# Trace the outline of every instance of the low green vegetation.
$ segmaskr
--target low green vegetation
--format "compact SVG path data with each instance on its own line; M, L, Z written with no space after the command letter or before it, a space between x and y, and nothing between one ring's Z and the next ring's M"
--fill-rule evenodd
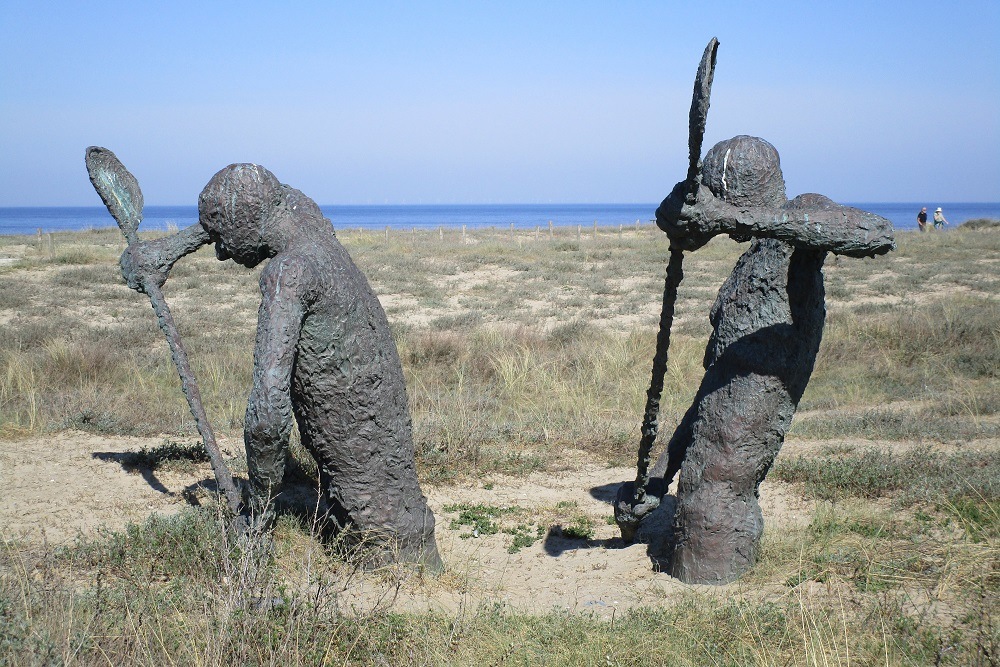
M446 505L443 510L453 516L448 524L451 530L461 531L459 537L463 539L482 538L500 533L509 536L507 550L511 554L519 552L523 548L531 546L551 532L561 537L578 540L591 540L594 535L594 521L579 510L574 501L560 501L552 509L541 511L537 509L530 513L527 509L517 506L499 506L484 504L458 504Z
M788 496L797 514L779 525L765 506L766 532L758 564L740 583L718 591L695 589L610 617L560 610L528 614L494 599L456 611L400 609L393 603L400 588L413 585L464 599L464 585L452 571L437 581L405 567L363 574L358 563L315 533L307 517L282 516L273 535L230 540L213 503L80 537L71 545L17 542L0 533L0 665L322 664L421 665L996 665L1000 650L1000 434L1000 233L986 225L969 225L941 234L900 233L898 251L874 260L827 260L828 319L823 344L787 444L765 483L763 497ZM597 239L560 229L557 234L488 230L451 234L338 232L386 307L407 378L421 481L428 486L477 483L489 491L505 477L558 471L581 459L633 466L668 250L666 239L647 224L640 229L601 229ZM56 438L63 429L164 439L125 457L125 467L178 470L202 464L196 431L147 300L121 285L115 263L123 245L116 230L54 235L40 245L34 237L0 237L0 286L0 439ZM180 262L165 287L214 426L221 435L239 438L250 378L257 303L255 273L218 261L206 250ZM711 302L742 247L719 238L686 259L661 416L661 447L698 387ZM556 537L615 554L597 535L602 527L571 501L531 510L484 497L482 502L450 505L437 520L462 538L499 540L511 554L530 554ZM348 595L349 584L363 575L374 594L363 602ZM315 477L315 465L294 441L295 471Z
M120 531L105 531L62 548L37 550L6 542L0 556L0 659L6 664L386 664L626 664L716 665L779 664L987 664L997 645L995 594L996 545L943 540L944 527L874 513L856 505L820 504L810 524L794 534L767 539L761 563L744 584L724 595L691 592L653 607L622 612L608 622L592 615L557 611L525 616L498 602L461 614L399 612L392 609L391 593L415 574L405 569L387 569L375 580L372 600L361 606L343 593L359 569L330 551L303 550L304 528L285 517L278 525L273 543L256 533L244 540L230 541L220 519L211 509L190 509L170 518L154 517ZM943 623L940 605L919 598L943 586L956 587ZM817 588L837 590L836 597L819 595Z
M205 463L209 461L209 457L202 442L179 443L166 439L161 445L154 447L143 447L135 454L127 457L127 463L134 467L141 467L156 470L160 468L183 467L188 463Z
M954 521L973 541L994 540L1000 537L1000 454L999 450L946 453L936 453L918 449L895 455L891 450L867 449L862 451L830 456L791 457L779 460L771 474L779 480L803 485L807 496L833 501L848 498L891 498L897 509L919 507L922 513L931 507L948 523Z
M805 484L809 495L832 501L842 495L866 498L880 498L906 489L905 499L911 503L928 500L927 496L919 493L920 489L945 492L949 500L973 495L988 501L1000 500L1000 451L960 451L947 453L933 452L918 448L897 454L890 449L883 450L870 448L838 455L798 456L780 458L772 473L783 481Z
M484 536L496 534L500 531L500 526L497 521L502 515L514 513L520 514L524 511L515 507L500 507L489 505L478 504L474 505L449 505L444 507L445 512L455 512L459 515L450 521L451 530L458 530L465 526L469 527L469 532L462 534L463 538Z

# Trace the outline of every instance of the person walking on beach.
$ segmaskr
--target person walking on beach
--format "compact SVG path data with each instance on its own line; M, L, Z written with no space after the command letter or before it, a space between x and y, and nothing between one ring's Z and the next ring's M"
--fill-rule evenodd
M923 207L917 215L917 219L919 231L924 232L926 231L927 219L927 208Z
M944 225L949 224L943 215L941 207L938 207L935 212L933 218L933 224L935 229L940 229Z

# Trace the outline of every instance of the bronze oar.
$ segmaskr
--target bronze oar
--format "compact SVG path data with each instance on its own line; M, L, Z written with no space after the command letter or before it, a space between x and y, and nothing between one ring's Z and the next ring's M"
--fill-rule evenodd
M160 327L165 335L182 384L182 388L207 452L219 487L240 530L245 526L240 512L242 503L229 469L223 459L203 406L199 390L176 326L158 283L149 276L141 276L140 290L149 296ZM130 247L138 244L137 230L141 221L144 202L137 180L109 149L93 146L86 149L85 160L90 180L124 235Z
M683 249L671 240L670 259L667 267L659 326L638 450L637 475L633 485L625 484L619 491L615 506L615 516L625 542L631 542L642 519L659 505L659 500L666 489L656 489L652 497L646 496L650 486L649 467L652 447L658 432L658 417L668 359L669 343L678 287L683 278ZM689 164L685 184L685 199L692 204L698 189L701 167L700 157L705 129L719 41L713 37L707 45L696 74L689 117Z

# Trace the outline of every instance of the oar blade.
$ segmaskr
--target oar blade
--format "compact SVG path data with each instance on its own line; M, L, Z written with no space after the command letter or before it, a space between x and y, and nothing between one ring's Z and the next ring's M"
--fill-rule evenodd
M689 114L689 166L687 177L689 185L695 185L700 169L700 159L708 112L710 104L710 98L719 43L714 36L707 45L697 71L695 80L691 106Z
M142 212L144 204L143 196L137 180L124 166L112 151L102 147L92 146L86 149L85 160L90 180L104 203L122 231L130 241L135 237L136 231L142 219Z

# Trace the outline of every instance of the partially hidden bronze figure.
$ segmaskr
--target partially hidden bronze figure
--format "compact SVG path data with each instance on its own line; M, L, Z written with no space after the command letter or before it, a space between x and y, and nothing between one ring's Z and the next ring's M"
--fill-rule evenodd
M755 563L763 530L758 489L776 457L812 371L826 320L822 268L827 251L854 257L880 256L894 248L892 224L879 216L837 204L822 195L805 194L788 201L777 151L763 139L741 135L715 145L700 163L700 153L718 44L713 38L706 49L696 79L690 119L688 178L677 184L655 213L658 226L669 236L671 255L664 292L663 311L640 445L637 479L620 487L614 511L625 541L632 541L641 522L658 504L679 471L673 550L669 558L671 574L688 583L723 584L737 579ZM750 244L721 288L710 315L713 330L703 359L706 372L693 402L656 463L650 468L676 293L682 277L682 253L698 249L720 233Z
M159 291L175 261L211 242L218 258L253 267L268 259L260 277L261 295L254 356L253 382L246 412L244 436L249 472L249 510L254 516L269 518L276 494L281 494L290 430L296 422L304 445L317 461L323 498L332 526L349 541L364 542L370 562L381 563L397 559L418 562L437 572L443 568L434 537L435 520L417 481L406 389L400 361L383 309L367 281L337 239L333 227L313 201L298 190L280 183L269 170L254 164L232 164L215 174L198 197L199 222L173 235L148 242L132 241L121 257L122 273L130 287L144 292ZM105 151L120 166L108 150L91 147L87 157Z

